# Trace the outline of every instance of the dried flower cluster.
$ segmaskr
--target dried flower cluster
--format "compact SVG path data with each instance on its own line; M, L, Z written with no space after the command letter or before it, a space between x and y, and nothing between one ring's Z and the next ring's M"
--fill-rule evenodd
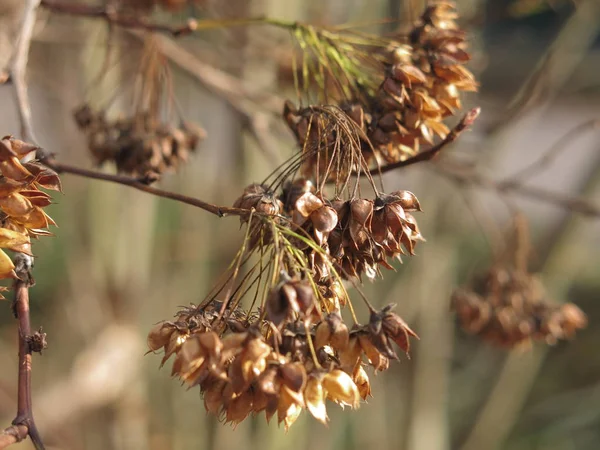
M388 78L366 104L313 105L299 110L287 102L284 114L302 149L263 182L247 186L233 206L246 212L239 217L246 226L244 244L229 269L200 305L179 312L174 321L160 322L149 334L148 343L151 351L164 351L163 363L175 354L172 372L191 386L199 385L207 410L234 424L264 410L268 419L277 414L278 422L289 428L304 408L324 424L327 420L326 399L355 408L370 395L368 365L375 371L387 370L390 359L398 359L395 346L408 354L410 337L417 336L389 305L378 311L357 289L370 314L366 324L359 321L346 288L359 285L364 277L375 280L383 268L392 269L391 261L413 253L418 242L423 240L413 213L422 211L415 194L401 189L387 194L378 189L370 171L374 153L383 154L382 145L371 140L384 115L392 112L400 126L393 133L413 136L400 144L415 147L431 129L444 137L447 129L436 124L460 106L458 97L453 97L452 108L439 105L431 96L443 86L466 90L471 85L436 69L438 55L462 51L462 34L456 31L448 3L437 3L428 9L415 30L415 52L387 67ZM384 86L394 82L404 94L395 101L386 92ZM366 179L374 195L365 198L360 180ZM469 74L461 69L447 69L452 73ZM412 111L419 117L406 121ZM351 325L346 324L345 314L351 317Z
M181 311L174 321L163 322L155 326L148 336L148 344L151 350L164 350L163 363L175 354L171 374L178 376L189 386L200 386L206 410L233 424L237 424L250 415L264 412L268 422L276 413L278 423L284 423L287 430L305 408L318 420L324 423L328 421L326 400L356 409L361 399L366 400L371 392L369 378L364 367L365 360L376 370L386 370L390 358L397 359L392 342L405 352L409 351L409 337L417 335L388 307L372 314L368 325L348 330L338 312L327 314L322 320L316 321L315 308L316 304L312 288L305 281L287 280L272 289L269 295L266 320L251 319L241 310L226 310L219 322L221 304L214 303L203 309L191 308ZM287 310L291 315L281 315L282 310ZM304 320L295 320L294 316Z
M577 330L585 327L588 323L585 314L573 303L553 304L546 299L543 285L537 276L509 267L494 267L478 280L474 289L461 288L455 291L452 298L453 308L457 313L461 325L467 332L475 334L490 343L504 347L528 346L533 341L542 341L552 345L559 340L573 338Z
M134 99L133 106L127 114L121 114L115 119L107 117L106 108L94 108L86 103L75 110L74 117L78 128L86 134L89 150L96 164L101 165L107 162L114 163L118 172L128 174L150 182L157 180L163 173L174 170L187 161L190 153L195 151L199 143L205 136L204 129L180 117L178 122L171 120L172 104L169 67L153 37L147 37L141 53L139 66L131 86L125 83L124 89L130 89ZM101 77L105 76L106 72L101 72Z
M31 255L31 239L52 234L47 229L49 225L55 225L54 221L45 213L44 208L51 204L51 197L40 188L61 191L61 185L58 175L54 172L36 161L24 162L19 161L36 150L35 146L8 136L0 139L0 248ZM6 253L0 249L0 279L17 278L14 264Z
M199 142L204 136L204 131L195 125L185 122L180 127L158 122L147 112L137 113L133 117L108 120L103 111L93 111L89 105L85 105L76 110L75 117L78 126L87 136L89 149L96 164L101 165L107 162L114 162L118 172L140 177L148 177L155 178L170 170L176 170L178 166L188 160L190 152L194 152Z
M466 50L465 33L456 25L457 14L451 1L437 1L428 6L409 36L409 43L392 43L383 52L384 79L374 94L339 103L340 110L351 119L352 124L346 124L345 128L355 128L349 138L342 138L343 130L337 129L322 108L313 106L296 110L290 103L286 105L284 116L306 154L305 164L307 172L314 172L316 165L320 173L329 177L333 171L327 172L326 159L321 156L324 151L332 155L335 176L342 177L350 172L404 160L417 154L425 146L433 144L436 135L443 139L450 131L444 120L453 115L461 108L460 91L477 91L477 83L473 75L463 64L471 59Z

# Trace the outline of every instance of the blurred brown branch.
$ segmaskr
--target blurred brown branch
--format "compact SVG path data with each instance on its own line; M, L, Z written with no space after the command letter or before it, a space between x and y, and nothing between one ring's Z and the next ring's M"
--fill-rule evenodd
M436 167L444 175L456 180L462 184L473 185L497 191L500 194L504 194L513 193L528 197L572 211L586 216L595 217L600 217L600 206L585 199L580 197L572 196L557 192L552 192L539 187L524 185L519 181L513 181L512 179L502 180L496 180L490 177L477 172L472 167L467 165L448 162L444 162Z
M11 79L14 85L19 116L21 123L21 137L25 140L32 142L36 142L32 126L31 111L26 80L26 69L28 61L31 40L36 19L37 9L41 0L28 0L24 9L20 32L19 32L17 45L10 69L10 73Z
M166 33L178 37L192 32L197 29L198 22L194 19L190 19L183 25L175 27L161 24L154 24L132 15L121 15L112 7L105 5L91 5L80 3L75 3L71 1L66 2L51 0L41 0L40 5L52 12L91 18L97 18L105 20L110 24L122 27L136 29L142 29L148 31L156 31Z
M14 284L14 310L19 322L18 332L19 348L18 398L17 409L17 414L10 427L4 430L0 435L0 448L4 448L29 436L37 450L45 448L34 421L32 408L31 393L31 383L32 351L40 351L42 347L36 348L31 344L31 330L29 308L28 282L17 280Z
M242 216L248 214L249 210L215 205L199 199L149 186L146 180L120 175L113 175L76 167L70 165L57 162L43 155L40 159L45 165L59 173L67 173L78 176L111 182L132 187L133 188L159 197L166 198L197 207L220 217L231 215Z

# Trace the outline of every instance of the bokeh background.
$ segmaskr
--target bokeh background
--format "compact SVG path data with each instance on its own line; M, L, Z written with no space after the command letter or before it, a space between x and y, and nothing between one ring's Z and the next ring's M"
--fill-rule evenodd
M159 371L160 356L145 353L146 333L156 321L170 318L180 305L199 302L236 253L243 237L237 218L220 219L201 210L103 182L63 176L64 194L56 197L50 213L57 222L56 237L35 242L37 284L31 291L32 324L48 333L49 349L34 358L34 409L38 425L50 449L289 449L468 450L509 449L580 450L600 447L600 221L536 199L510 194L508 205L493 189L456 183L424 163L386 175L386 190L409 189L417 194L425 212L417 217L427 242L418 249L418 255L364 289L375 304L398 303L398 311L420 335L410 360L403 358L384 373L372 378L373 397L356 412L329 406L330 424L326 428L304 413L288 433L260 417L231 428L206 415L197 390L187 390L164 369ZM499 180L536 160L572 129L600 117L600 3L596 0L463 0L457 2L474 53L470 67L481 80L481 92L465 96L467 105L483 107L477 125L447 151L452 156L474 162L480 172ZM231 204L247 183L260 180L295 150L292 138L278 115L281 98L294 98L289 82L292 45L287 32L259 25L201 32L176 41L161 36L172 65L175 94L187 119L201 124L209 134L196 155L178 174L165 176L159 186L223 205ZM511 208L519 208L530 220L533 248L531 268L541 273L551 299L576 302L588 315L589 325L574 341L551 346L537 345L529 352L509 352L488 346L458 329L448 304L452 290L491 263L491 246L511 222ZM85 140L72 121L72 110L85 101L99 102L110 95L110 89L93 83L106 52L106 26L104 22L41 13L30 54L29 78L37 140L64 161L91 168ZM409 23L425 2L418 0L219 0L175 14L157 13L156 19L176 23L188 17L242 17L262 15L325 24L355 23L372 32L387 33ZM581 196L600 204L600 130L585 126L563 143L563 150L527 182L561 195ZM0 423L8 425L16 410L17 330L7 301L0 305ZM10 85L0 87L2 134L20 134ZM114 35L112 45L121 61L131 61L142 49L137 35L125 32ZM4 47L11 41L9 1L1 1ZM108 72L113 87L124 82L118 69ZM28 440L16 448L32 448Z

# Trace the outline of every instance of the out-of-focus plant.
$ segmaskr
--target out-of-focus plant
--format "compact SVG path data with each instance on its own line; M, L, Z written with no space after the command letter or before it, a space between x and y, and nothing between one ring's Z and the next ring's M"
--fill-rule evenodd
M44 446L33 421L30 384L31 352L45 348L45 334L30 332L27 291L31 278L30 238L45 235L52 221L43 210L51 198L39 188L60 190L59 172L123 184L153 194L196 206L218 216L237 216L245 226L242 245L230 266L201 303L180 309L173 319L157 323L147 335L150 351L163 351L162 365L173 357L171 373L202 392L206 410L236 425L252 414L262 413L289 428L304 409L321 422L328 423L326 400L355 409L372 394L368 371L385 371L398 356L396 347L408 355L415 332L389 305L377 311L360 289L363 278L374 280L404 255L414 255L415 246L424 241L415 218L422 208L414 193L402 189L386 194L380 174L433 159L477 119L479 108L461 114L464 92L477 91L477 78L465 67L470 59L465 31L458 26L455 5L449 1L430 1L406 35L389 37L369 35L342 27L329 28L262 17L255 18L188 20L183 26L173 27L153 22L153 8L181 11L188 1L112 1L100 6L49 0L27 2L15 67L25 67L35 10L40 4L51 12L103 19L109 24L145 33L145 47L135 76L118 87L117 99L123 99L127 90L134 99L120 115L107 105L86 104L75 112L77 123L86 136L94 164L115 163L117 175L75 167L33 144L7 137L0 142L0 207L2 211L0 246L19 253L15 264L0 251L0 278L15 278L15 310L20 322L20 348L19 411L14 423L0 435L0 449L29 435L38 449ZM230 208L151 186L163 173L183 163L205 133L177 116L167 61L152 33L166 33L176 37L205 29L264 23L289 30L300 51L293 77L299 105L286 101L282 115L293 134L299 149L262 182L248 185ZM584 315L575 305L551 306L544 301L541 283L526 270L522 233L517 235L514 259L504 258L489 272L481 287L456 292L453 304L464 327L486 340L509 347L538 339L552 344L556 339L569 338L587 322ZM555 197L543 191L528 190L514 180L496 182L452 163L440 167L452 178L505 192L511 189L591 215L600 215L594 205ZM25 140L36 141L31 130L29 107L22 70L13 70ZM353 290L365 304L370 316L358 317L350 294ZM26 162L24 158L36 150L37 160ZM100 78L111 64L108 53ZM459 115L463 117L453 125L450 120Z

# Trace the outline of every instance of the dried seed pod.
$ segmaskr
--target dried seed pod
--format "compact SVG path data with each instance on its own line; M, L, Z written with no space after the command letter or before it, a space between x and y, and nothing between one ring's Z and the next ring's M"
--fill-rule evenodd
M535 276L511 267L494 267L474 282L473 290L464 288L458 289L452 295L452 307L456 311L462 327L468 332L477 335L487 342L503 347L530 346L531 341L542 341L552 345L559 340L573 338L576 330L586 327L587 321L584 313L576 306L570 303L563 305L554 305L545 299L544 290L540 280Z
M287 322L295 320L296 315L310 323L320 318L320 312L315 301L313 288L307 280L289 280L281 283L276 287L271 290L266 304L267 318L278 327L282 326Z
M320 380L314 376L308 377L308 380L304 392L304 398L306 406L312 416L323 424L327 424L328 419L325 402L326 394Z
M324 375L321 383L324 390L327 394L327 398L341 405L347 405L354 409L358 408L360 403L360 395L357 386L349 375L346 372L336 369Z
M281 201L277 199L274 193L265 186L260 184L251 184L245 188L243 193L234 203L233 207L250 210L254 209L259 213L269 215L277 215L282 211L283 207Z

